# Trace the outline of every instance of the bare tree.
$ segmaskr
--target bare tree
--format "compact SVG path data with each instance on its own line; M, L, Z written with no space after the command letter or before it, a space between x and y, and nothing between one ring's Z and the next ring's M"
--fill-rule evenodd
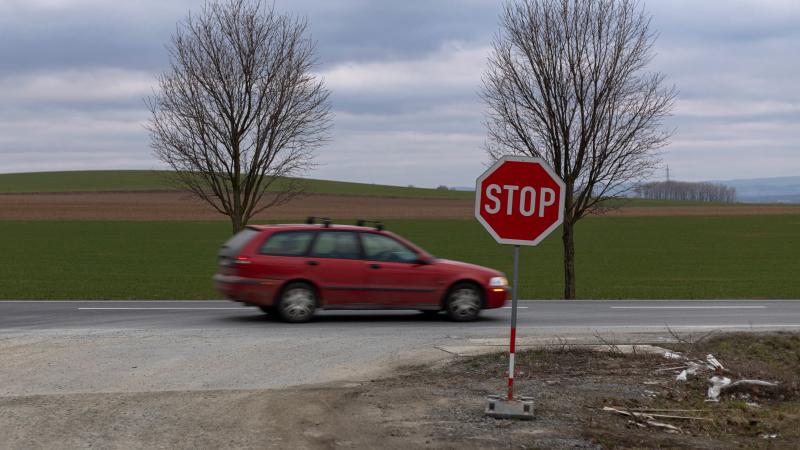
M650 29L650 19L635 0L522 0L505 4L501 17L501 30L494 42L481 96L489 108L486 121L488 130L487 152L495 159L505 154L527 155L544 158L563 179L567 187L562 235L564 252L565 298L575 298L574 227L578 220L598 210L608 198L618 195L634 182L647 177L657 162L659 148L665 145L670 133L662 128L662 119L669 114L676 94L674 87L663 87L663 75L643 71L652 58L652 49L656 36Z
M721 184L706 182L687 182L668 180L669 181L643 183L636 186L633 190L638 197L647 199L664 200L671 200L724 203L735 203L736 199L736 192L735 188Z
M312 167L315 150L327 139L330 120L329 93L311 71L315 62L315 44L306 36L307 21L278 13L258 0L224 0L205 4L200 14L188 16L178 27L168 47L172 67L159 78L160 89L146 101L153 115L148 125L155 154L172 168L179 184L223 214L230 217L234 233L239 232L256 213L285 202L302 190L298 183L291 178Z

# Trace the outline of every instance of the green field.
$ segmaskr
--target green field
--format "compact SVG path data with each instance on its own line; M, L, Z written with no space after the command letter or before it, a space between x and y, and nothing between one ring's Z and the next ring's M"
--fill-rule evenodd
M578 296L584 298L800 298L800 238L800 215L777 216L687 217L606 217L584 219L576 228ZM230 235L227 222L9 221L0 221L2 268L0 272L0 299L188 299L217 298L210 281L219 244ZM498 268L510 273L512 247L496 245L475 220L407 220L387 222L389 228L411 239L439 257L457 259ZM521 293L523 298L560 298L562 278L560 239L556 232L538 247L522 249Z
M0 194L9 193L105 192L122 191L160 191L177 189L169 171L127 170L97 170L95 171L73 171L0 174ZM387 197L445 199L461 199L470 200L475 197L472 191L441 190L428 188L409 187L312 179L305 179L307 192L317 194ZM613 199L606 205L616 207L641 207L730 206L734 207L739 204L712 204L703 202L633 199ZM281 184L276 184L274 188L279 188Z
M110 171L74 171L0 174L0 193L68 192L136 191L172 190L177 188L170 178L171 173L166 171L122 170ZM346 195L417 198L456 198L469 199L473 196L472 192L431 189L311 179L306 179L306 184L308 193Z

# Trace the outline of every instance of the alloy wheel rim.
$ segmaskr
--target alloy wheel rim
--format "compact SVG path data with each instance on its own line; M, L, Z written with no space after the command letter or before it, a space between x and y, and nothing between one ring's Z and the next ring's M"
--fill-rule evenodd
M287 317L291 319L304 319L312 314L314 307L314 300L313 295L308 289L300 288L296 288L286 292L282 305L282 309Z
M449 305L450 311L460 318L470 317L476 314L480 307L480 297L474 290L465 288L453 292Z

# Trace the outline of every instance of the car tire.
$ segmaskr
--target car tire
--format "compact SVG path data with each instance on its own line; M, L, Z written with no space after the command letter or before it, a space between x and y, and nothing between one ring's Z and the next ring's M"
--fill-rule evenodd
M283 290L277 308L278 314L282 320L292 323L299 323L308 322L313 315L317 304L317 297L314 288L308 284L303 282L295 282L288 284Z
M446 309L448 316L452 321L461 322L467 322L476 320L481 311L482 303L482 293L477 285L470 283L459 283L451 288L447 295Z

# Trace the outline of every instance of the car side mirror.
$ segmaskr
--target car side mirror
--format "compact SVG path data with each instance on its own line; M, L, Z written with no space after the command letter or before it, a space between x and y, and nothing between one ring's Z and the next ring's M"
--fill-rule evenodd
M421 265L427 265L432 263L432 261L430 257L421 255L417 258L416 262Z

